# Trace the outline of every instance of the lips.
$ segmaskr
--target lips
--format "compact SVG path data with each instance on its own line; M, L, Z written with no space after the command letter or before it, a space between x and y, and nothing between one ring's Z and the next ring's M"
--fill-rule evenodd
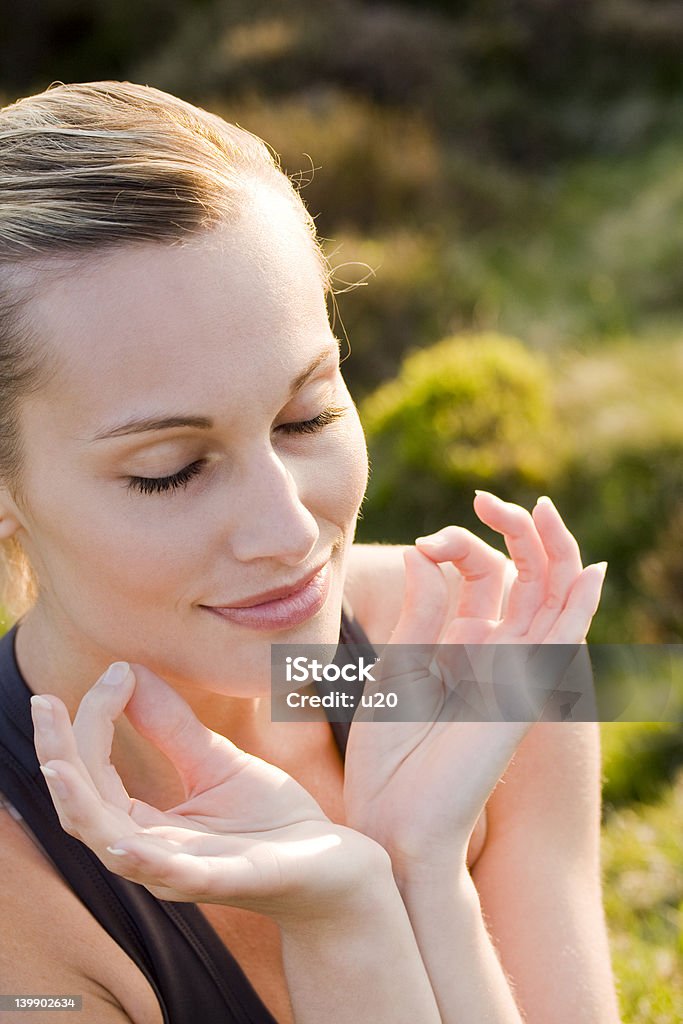
M244 598L229 605L213 606L204 606L215 608L216 610L227 609L249 608L287 597L305 588L307 584L319 574L327 562L324 562L306 575L287 585Z
M245 599L241 605L225 606L200 606L215 618L226 621L243 628L271 633L294 628L308 621L322 610L326 603L330 591L331 569L331 561L327 561L314 575L303 577L289 586L284 587ZM266 600L261 599L268 594L279 594L280 596ZM297 587L293 592L291 587Z

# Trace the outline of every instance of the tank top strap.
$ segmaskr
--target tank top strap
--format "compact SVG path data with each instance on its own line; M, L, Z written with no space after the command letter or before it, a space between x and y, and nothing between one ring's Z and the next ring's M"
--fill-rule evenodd
M341 666L351 663L358 663L359 658L364 657L366 661L375 661L377 653L360 623L356 618L348 601L345 597L342 602L342 609L339 642L333 663ZM335 708L334 717L329 723L342 759L344 759L354 710ZM316 684L316 688L322 696L333 688L337 690L344 689L344 684L340 681L333 684L321 681ZM350 684L349 692L354 693L357 689L357 684ZM326 711L330 719L331 715Z

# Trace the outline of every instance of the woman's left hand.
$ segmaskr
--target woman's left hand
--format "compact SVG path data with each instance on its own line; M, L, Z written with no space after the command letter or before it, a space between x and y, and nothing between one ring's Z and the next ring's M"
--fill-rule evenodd
M476 671L475 707L505 692L512 673L517 675L516 701L531 707L523 692L529 647L519 648L519 659L510 646L498 650L488 645L582 645L599 601L606 565L602 563L583 568L577 543L548 499L539 501L532 513L483 491L475 499L475 511L483 522L502 534L517 571L501 618L507 559L464 528L449 526L405 551L406 585L400 618L374 672L378 692L398 692L399 702L394 721L371 721L372 713L357 712L350 733L346 757L344 794L348 825L375 839L390 853L397 879L464 866L470 837L486 802L525 734L540 715L528 714L529 721L508 721L502 713L474 715L462 684L463 653L468 653L466 678ZM561 648L541 651L545 677L531 681L550 691L559 686L568 664L558 665ZM455 609L451 612L448 585L439 563L451 562L463 576ZM415 722L398 720L410 714L411 702L419 708ZM569 662L580 648L565 647ZM463 645L478 645L465 652Z

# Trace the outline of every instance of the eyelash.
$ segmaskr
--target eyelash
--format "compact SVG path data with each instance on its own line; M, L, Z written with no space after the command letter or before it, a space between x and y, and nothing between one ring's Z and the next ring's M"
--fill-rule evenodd
M171 476L156 478L128 477L128 489L137 491L144 494L161 493L176 490L187 485L192 478L201 473L206 460L199 459ZM346 410L338 407L328 407L317 416L310 420L281 425L286 433L303 434L317 433L336 420L342 417Z

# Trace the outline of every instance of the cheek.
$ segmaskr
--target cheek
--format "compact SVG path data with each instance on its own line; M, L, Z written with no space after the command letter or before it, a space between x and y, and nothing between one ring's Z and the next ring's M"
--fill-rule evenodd
M330 443L331 450L324 464L327 519L340 523L348 523L356 517L364 496L368 480L368 457L364 434L358 417L355 415L343 435L334 437Z
M91 598L97 595L112 602L118 594L133 602L137 599L146 601L162 592L170 593L169 584L187 574L187 559L194 557L179 523L170 515L160 523L159 517L131 498L117 494L110 501L108 494L99 489L89 490L81 480L77 489L46 487L33 500L34 515L30 524L27 552L40 581L55 593L63 593L66 588Z
M102 603L160 608L177 601L205 561L227 551L223 530L231 515L225 495L221 496L221 513L217 519L204 503L189 502L186 494L179 498L177 507L161 498L112 493L96 486L84 486L83 479L70 481L61 473L54 475L45 464L32 486L34 514L26 550L40 581L56 594L72 591L71 600ZM364 433L355 409L345 422L343 431L332 429L312 458L296 462L300 500L318 517L349 531L354 523L367 486L368 462ZM197 516L204 520L204 529L197 530Z

